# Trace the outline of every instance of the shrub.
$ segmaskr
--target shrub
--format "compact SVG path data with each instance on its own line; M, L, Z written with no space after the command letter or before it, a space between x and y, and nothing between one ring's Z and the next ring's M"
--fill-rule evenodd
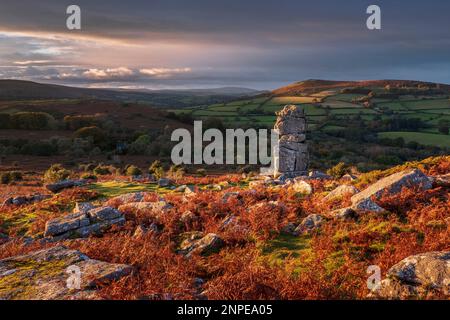
M142 174L142 170L137 167L133 165L131 165L127 167L126 171L126 175L133 176L137 176Z
M80 179L93 180L97 180L97 176L93 174L89 173L83 173L80 177L82 178Z
M327 174L332 176L338 179L342 177L347 171L347 170L346 166L344 162L341 162L339 163L333 167L327 170Z
M18 171L10 171L8 172L3 172L0 176L0 180L2 184L7 184L15 181L19 181L22 180L22 173Z
M155 160L151 165L149 168L149 173L154 175L156 179L159 179L163 177L164 175L164 170L160 161L159 160Z
M58 147L48 142L42 141L34 141L26 144L21 147L20 152L22 154L30 155L43 156L50 156L58 153Z
M7 113L0 113L0 129L9 129L11 125L11 118L9 114Z
M206 176L206 170L202 168L199 169L195 172L199 175L203 177Z
M56 120L50 115L46 113L42 112L19 112L10 116L11 126L12 128L16 129L37 130L50 129Z
M111 174L111 172L110 167L106 166L99 165L93 169L94 174L99 175L107 175Z
M169 168L168 175L169 177L173 179L178 179L184 176L185 172L184 168L182 166L178 165L173 165Z
M72 173L71 171L66 169L60 164L54 164L45 172L44 177L44 181L48 183L52 183L64 180L68 178Z
M81 170L86 171L92 171L97 167L99 167L96 164L92 163L88 164L81 164L77 167Z
M93 127L84 127L80 129L79 129L74 133L74 137L77 138L85 139L92 138L94 144L100 144L104 142L106 138L106 137L103 131L99 128L95 126L91 126Z

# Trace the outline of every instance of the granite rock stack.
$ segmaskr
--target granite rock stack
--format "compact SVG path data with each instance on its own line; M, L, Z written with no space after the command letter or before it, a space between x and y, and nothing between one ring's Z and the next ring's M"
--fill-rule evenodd
M286 105L281 111L277 113L277 119L274 128L279 133L279 147L278 162L275 158L275 174L281 175L288 178L305 175L307 174L309 160L306 142L306 121L303 108L295 105Z

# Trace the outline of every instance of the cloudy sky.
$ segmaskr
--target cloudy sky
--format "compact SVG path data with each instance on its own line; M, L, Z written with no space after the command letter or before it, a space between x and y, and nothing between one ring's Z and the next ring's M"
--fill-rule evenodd
M228 86L242 86L260 89L269 89L304 79L410 79L450 83L450 0L400 0L378 1L354 0L339 1L331 0L156 0L137 1L95 0L0 0L0 78L22 79L78 86L137 88L198 88ZM66 7L72 4L80 5L82 12L82 30L69 31L66 27ZM366 28L366 8L371 4L378 4L382 11L382 30L371 31Z

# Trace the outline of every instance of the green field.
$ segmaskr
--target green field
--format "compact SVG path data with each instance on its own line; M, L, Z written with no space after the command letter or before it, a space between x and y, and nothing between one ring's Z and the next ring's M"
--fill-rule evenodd
M424 125L420 132L402 132L382 133L379 137L394 137L403 136L407 142L413 140L423 144L444 147L450 145L447 137L439 135L438 125L441 120L450 121L450 99L441 95L427 96L400 95L396 99L378 98L372 98L372 106L368 107L361 102L351 102L365 96L359 93L339 93L339 91L329 90L306 95L292 96L261 96L236 100L226 103L172 110L177 113L190 113L195 119L220 118L227 126L238 127L244 127L254 124L265 127L272 127L276 119L275 113L279 111L286 105L290 104L301 105L304 109L307 117L309 130L313 131L319 128L324 132L333 132L339 129L345 129L347 122L357 117L366 121L371 121L376 117L383 120L399 117L406 119L419 119L423 121ZM374 88L374 92L385 93L383 88Z
M416 132L383 132L378 134L380 138L388 138L393 139L401 137L407 142L414 141L420 144L425 145L436 146L444 148L450 148L450 135L436 134L432 133Z

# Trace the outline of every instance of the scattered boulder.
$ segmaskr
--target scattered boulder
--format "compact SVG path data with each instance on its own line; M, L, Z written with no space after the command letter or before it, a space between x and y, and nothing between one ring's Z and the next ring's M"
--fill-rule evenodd
M198 220L198 217L192 212L188 210L182 214L180 218L180 222L181 222L184 224L190 225L191 224Z
M282 226L281 232L290 235L297 235L297 234L295 230L297 226L294 223L290 222L283 227Z
M402 171L381 179L364 190L354 195L351 199L353 205L357 205L359 202L364 201L373 197L377 199L381 197L384 194L394 194L400 192L402 188L407 187L405 188L416 187L421 189L419 190L427 190L432 188L432 182L424 173L417 169Z
M324 201L330 201L337 198L341 198L350 195L354 195L360 191L355 187L350 185L342 185L331 191L328 195L324 197Z
M108 200L105 204L109 206L113 204L119 205L122 204L132 202L138 202L142 201L146 193L142 192L136 192L134 193L129 193L120 195L112 198Z
M306 234L311 232L319 228L322 224L324 220L321 215L315 214L311 214L304 218L303 221L296 227L295 232L298 235Z
M90 210L95 208L95 207L92 203L88 202L76 202L75 209L74 207L73 213L86 213Z
M82 179L78 180L64 180L56 183L50 184L45 185L45 188L54 193L57 193L65 189L75 187L82 186L86 184L88 180Z
M367 212L381 213L386 211L385 209L381 207L369 198L367 198L353 204L352 203L351 209L352 209L358 212L360 211Z
M229 215L229 216L224 218L221 222L220 224L219 231L231 230L235 231L244 230L244 228L241 224L240 221L241 221L240 217L233 215Z
M387 279L382 281L378 289L371 296L387 299L426 298L428 294L436 295L436 293L445 296L450 296L450 251L442 252L430 252L414 255L406 258L390 268L387 274Z
M160 178L158 181L158 186L161 187L167 187L171 185L172 183L173 182L169 179L165 178Z
M450 187L450 172L449 174L441 175L436 176L432 177L433 181L433 185L437 187L441 187L448 188Z
M123 212L131 210L144 210L153 211L153 212L158 214L167 212L167 211L173 207L173 206L165 201L157 201L155 202L132 202L121 205L118 209Z
M231 199L236 199L240 202L242 201L242 197L239 192L226 192L222 197L222 203L227 203L231 197Z
M358 215L356 211L351 208L341 208L343 209L338 209L331 212L331 216L336 219L341 220L356 220L358 217Z
M65 216L47 221L46 225L45 230L44 236L48 237L49 236L57 236L65 233L71 230L79 229L79 228L87 226L91 223L87 214L83 213L74 213Z
M3 203L2 206L6 206L15 205L19 206L21 205L30 204L36 202L42 201L44 200L52 197L51 195L41 194L33 194L35 195L25 196L19 196L7 198Z
M121 225L125 223L125 219L122 213L116 209L111 207L98 207L85 212L80 212L74 213L58 218L47 221L45 229L44 236L48 237L52 237L56 240L60 240L70 238L86 237L95 234L100 234L114 225Z
M291 187L295 192L307 195L311 194L313 191L313 190L312 186L308 183L302 180L297 180L299 181L296 181L290 185L290 189Z
M286 208L284 203L277 201L267 201L269 202L262 201L264 202L260 202L253 205L248 208L249 211L268 210L285 210Z
M12 257L0 260L0 300L50 300L95 298L95 287L99 284L105 284L119 279L131 273L133 269L130 265L109 263L92 259L78 251L68 249L62 246L58 246L38 251L25 255Z
M352 182L358 179L357 178L355 175L348 173L341 177L342 182L343 181Z
M224 244L222 239L217 235L213 233L210 233L202 237L202 234L198 232L194 232L189 234L189 236L181 243L180 248L180 253L183 253L186 257L190 257L193 254L197 254L205 256L219 251Z
M122 213L118 210L114 208L105 206L107 207L101 207L92 209L88 211L89 219L93 222L101 222L105 221L112 220L122 217Z
M332 177L331 176L324 173L316 170L317 171L311 171L308 175L309 178L312 179L332 179Z
M264 180L253 180L255 181L250 181L249 184L249 188L254 189L267 184L266 183Z

